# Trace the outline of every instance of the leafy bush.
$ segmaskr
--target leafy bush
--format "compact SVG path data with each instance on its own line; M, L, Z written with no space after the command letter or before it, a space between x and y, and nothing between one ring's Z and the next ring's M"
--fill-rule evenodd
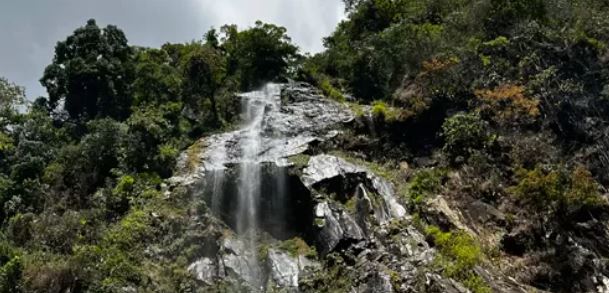
M22 287L21 281L22 269L22 256L17 250L5 241L3 240L0 244L0 293L7 293L20 292Z
M539 166L532 170L521 169L517 171L516 176L519 181L517 185L510 188L511 192L517 197L531 204L534 208L538 210L554 212L563 211L565 212L577 210L583 208L591 208L606 205L606 200L602 198L598 189L598 185L588 170L582 166L578 166L569 173L563 169L555 170L546 170Z
M67 258L60 257L62 256L43 253L36 253L27 256L24 262L23 276L24 282L24 292L62 292L63 290L70 291L76 290L82 283L88 281L79 279L86 277L82 273L82 268Z
M486 123L481 119L479 115L470 113L459 113L447 119L442 126L442 136L445 140L444 151L446 152L453 158L460 156L468 157L472 152L474 150L480 149L485 147L490 138L488 134Z
M471 236L462 232L444 232L435 226L430 226L425 229L426 234L440 250L441 257L436 260L442 267L446 276L459 280L467 287L474 292L479 293L488 293L492 292L486 283L481 277L477 276L473 270L475 266L479 265L483 261L484 257L482 249Z
M532 123L540 115L539 104L538 100L525 96L525 90L523 86L510 84L506 84L491 90L477 90L475 93L481 104L477 108L483 115L488 116L498 123L503 124Z
M310 247L302 238L297 237L284 241L283 240L279 246L280 249L285 251L294 257L302 255L309 257L316 257L317 253L314 247Z
M135 247L139 247L145 243L153 234L154 230L151 226L152 222L152 218L149 212L142 210L133 210L126 216L115 226L110 229L103 238L103 242L108 245L116 247L124 251L133 251Z
M426 198L440 191L446 173L444 170L432 168L433 169L426 169L420 170L414 174L414 176L411 180L406 187L406 192L411 200L416 204L422 202Z
M331 84L328 78L324 78L319 84L319 86L323 93L329 98L339 102L345 102L346 100L345 96L337 89Z

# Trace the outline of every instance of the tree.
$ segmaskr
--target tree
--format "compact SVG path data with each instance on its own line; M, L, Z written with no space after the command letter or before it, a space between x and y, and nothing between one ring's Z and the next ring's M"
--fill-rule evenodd
M0 77L0 163L5 166L3 160L14 147L10 129L10 125L14 123L18 116L17 110L19 106L23 106L25 101L25 93L23 88L11 83L4 78Z
M19 106L23 106L26 100L25 96L25 92L24 88L16 85L10 82L6 79L0 76L0 127L3 127L8 121L11 117L15 115Z
M144 49L137 53L135 70L136 74L133 87L134 99L134 105L139 106L145 104L159 104L168 102L179 101L182 93L182 77L178 69L171 65L171 59L167 51L160 49Z
M58 43L55 48L55 55L52 63L47 67L41 80L42 85L47 89L52 107L55 108L63 100L67 111L72 119L90 119L98 117L111 117L117 119L125 119L129 114L129 109L131 105L131 84L133 80L132 57L132 51L123 32L115 26L110 25L103 29L98 27L94 19L90 19L85 26L78 29L64 41Z
M286 34L287 30L283 27L268 24L257 21L254 27L240 32L235 25L225 26L222 28L223 36L222 40L223 42L222 47L228 55L228 74L239 76L242 90L247 90L261 85L261 83L273 80L285 74L290 64L297 56L298 48L291 43L291 39Z
M195 109L199 106L203 99L207 99L211 104L211 110L213 119L212 123L219 125L218 109L216 99L216 92L221 86L226 76L226 59L221 55L219 51L209 46L205 45L196 47L187 55L184 67L185 89L186 93L185 102L190 106Z

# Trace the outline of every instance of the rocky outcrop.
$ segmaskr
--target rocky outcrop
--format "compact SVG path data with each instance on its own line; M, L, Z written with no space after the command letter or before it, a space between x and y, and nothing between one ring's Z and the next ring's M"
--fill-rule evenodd
M331 208L329 203L324 201L320 203L315 207L316 225L318 229L316 236L317 245L321 253L324 255L336 249L339 244L348 245L351 243L355 243L367 239L363 230L348 213L338 206L334 205Z
M214 237L203 238L215 244L215 253L207 254L191 262L188 269L203 285L210 286L219 283L245 285L248 291L313 292L335 291L342 292L469 292L462 285L439 274L432 265L437 252L427 242L398 198L393 184L361 164L357 164L338 156L321 153L317 147L321 141L331 141L341 130L342 124L352 119L353 115L345 106L322 97L317 90L304 84L281 85L281 94L272 99L258 100L257 96L245 94L241 97L263 108L259 146L254 162L244 162L241 148L244 137L251 134L251 129L241 129L204 138L192 149L181 156L178 175L170 180L170 186L187 186L194 195L205 197L205 191L220 189L223 193L224 209L214 210L215 200L206 198L209 207L202 211L223 220L225 224L210 223L219 227L213 231L234 229L230 215L235 209L232 197L239 179L240 165L254 163L261 165L261 205L257 207L260 214L258 232L241 236L232 232L214 233ZM464 229L463 215L454 213L446 202L438 201L431 208L430 218ZM279 244L292 237L299 237L317 250L317 257L305 256L300 250L284 251ZM497 278L496 292L511 292L516 286L501 285L501 278ZM276 233L273 225L289 224L289 233ZM290 158L296 155L307 157L298 164L291 163ZM276 192L281 192L288 204L276 202ZM222 179L224 185L216 186L218 177ZM499 213L491 211L493 217L502 217ZM287 214L275 219L280 212Z
M270 273L270 277L269 281L270 283L266 288L285 288L294 290L298 289L298 286L300 278L309 271L314 270L319 268L319 263L316 262L302 255L293 256L286 252L283 252L276 249L270 249L268 253L267 263Z

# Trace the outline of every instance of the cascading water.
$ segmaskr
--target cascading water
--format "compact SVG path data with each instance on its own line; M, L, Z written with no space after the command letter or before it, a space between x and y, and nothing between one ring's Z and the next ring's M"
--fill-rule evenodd
M245 134L240 143L240 147L242 151L242 158L240 168L237 229L237 233L244 234L248 232L254 233L258 225L257 221L261 187L261 172L260 157L263 135L265 120L265 111L272 110L277 107L280 100L280 90L278 86L274 84L269 84L259 91L256 91L242 95L243 112L245 116L246 125L244 129ZM249 239L254 238L252 234Z
M309 145L334 135L329 129L352 116L338 104L324 99L311 88L296 84L274 84L270 83L256 91L240 94L242 125L238 130L213 135L200 141L202 165L199 170L203 177L199 189L215 217L228 225L234 233L227 233L215 254L222 256L214 261L212 254L193 264L191 268L202 278L210 274L209 266L214 265L219 276L237 276L255 292L264 291L270 279L281 286L296 287L298 270L306 261L284 254L277 253L276 248L269 249L269 245L297 237L309 241L314 224L313 201L309 190L297 176L288 172L290 165L287 158L300 154L308 149ZM277 272L278 261L283 269L287 264L291 268L284 272ZM259 253L261 246L270 250L264 255ZM289 94L282 97L283 90Z
M234 133L238 140L231 142L236 142L239 153L232 155L232 161L238 165L238 172L236 196L236 208L233 215L235 232L240 236L248 253L247 263L243 266L250 270L243 275L251 276L249 282L256 282L255 286L261 286L262 276L257 254L258 239L260 227L259 220L260 215L262 183L263 179L261 175L264 159L263 152L268 143L276 138L269 136L274 133L265 131L267 127L267 113L277 111L280 107L280 86L275 84L268 84L259 90L240 95L242 104L242 113L244 124L241 130ZM212 210L218 214L222 213L223 200L225 200L225 168L220 168L212 171L213 181ZM277 174L275 187L273 191L273 200L272 205L276 206L276 210L281 212L283 205L283 196L285 192L285 174ZM226 144L228 139L214 149L210 156L211 162L227 163Z

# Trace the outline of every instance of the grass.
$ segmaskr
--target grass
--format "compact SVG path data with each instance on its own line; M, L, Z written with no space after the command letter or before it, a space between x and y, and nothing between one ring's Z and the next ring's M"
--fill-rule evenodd
M440 266L447 277L453 278L461 282L474 293L489 293L493 291L484 280L474 272L474 268L478 265L482 263L485 257L482 247L469 235L463 232L444 232L439 227L433 226L429 226L425 228L425 234L432 239L441 254L436 257L436 264Z
M416 204L423 202L425 198L426 198L438 192L441 188L443 180L446 175L446 171L441 169L433 168L423 169L416 172L414 176L406 186L406 188L401 191L404 196L411 200Z
M323 93L329 98L336 101L341 102L345 102L346 98L345 97L339 90L335 88L327 78L324 78L319 84L319 86Z
M372 113L373 117L380 119L387 122L392 122L401 121L400 117L403 112L399 109L388 105L383 101L375 101L372 105Z
M310 156L305 154L297 154L299 155L295 155L288 158L288 161L294 165L295 167L300 168L307 166L309 162L310 158Z
M187 155L186 162L186 166L188 170L192 172L196 170L200 165L201 162L199 157L203 149L203 142L202 140L198 140L198 141L188 148L186 154Z
M357 117L364 117L366 114L363 106L357 103L351 102L346 102L346 104L354 114Z
M313 258L317 256L317 252L315 248L308 245L302 238L298 237L294 237L294 238L281 242L278 247L279 249L284 251L294 257L298 257L299 255L303 255L307 257Z

